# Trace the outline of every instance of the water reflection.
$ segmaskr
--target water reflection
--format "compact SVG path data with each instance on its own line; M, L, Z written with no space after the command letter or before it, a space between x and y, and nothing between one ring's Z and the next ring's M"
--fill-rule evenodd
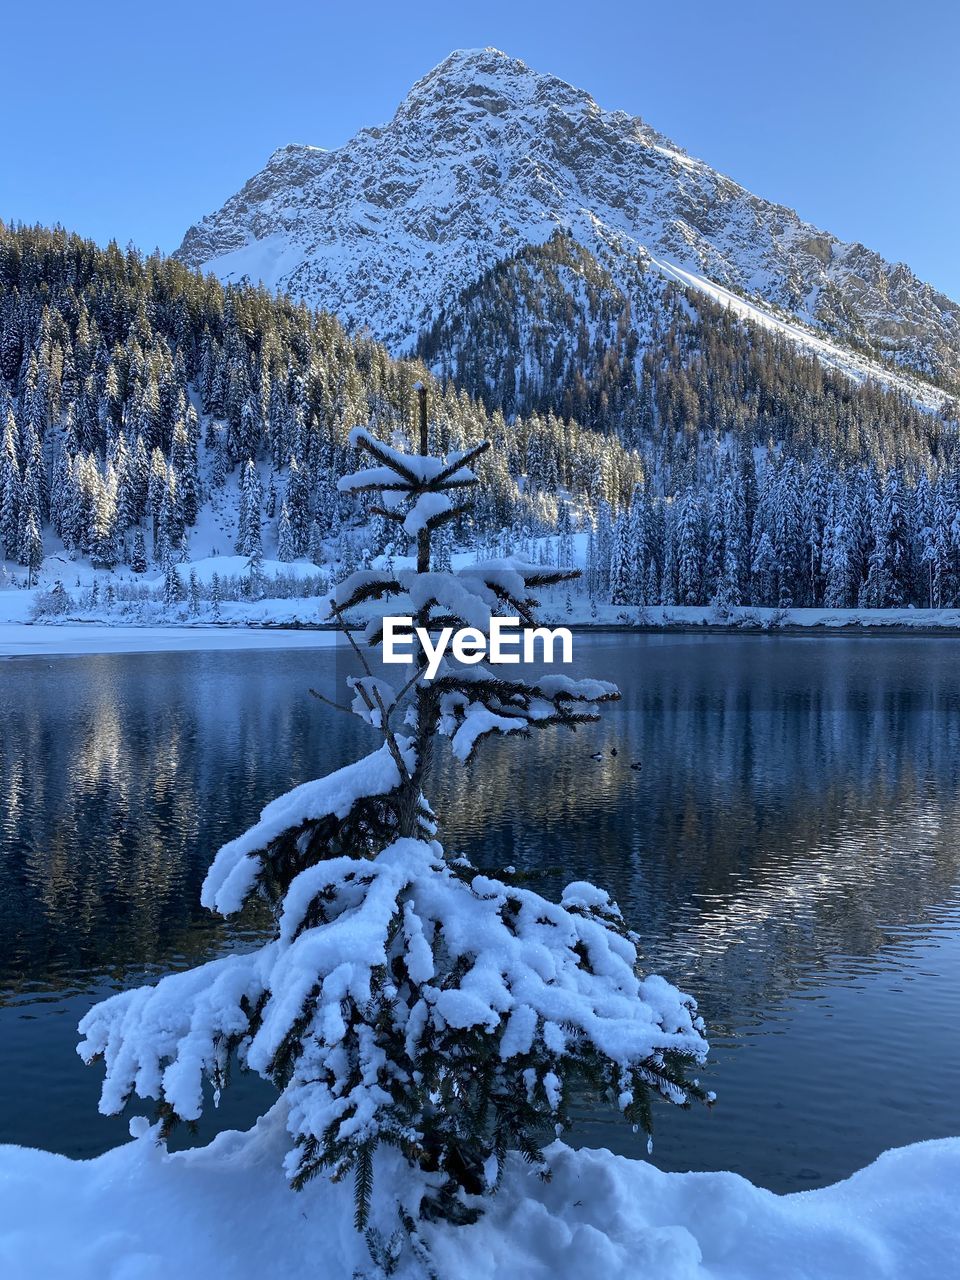
M957 1015L960 1011L958 739L960 735L960 641L618 636L578 641L578 666L619 682L625 697L599 725L572 735L551 730L526 744L492 743L465 772L440 759L433 791L446 817L444 839L483 865L517 864L551 892L571 878L592 878L612 889L640 936L648 962L699 996L717 1046L709 1080L723 1100L715 1112L674 1117L662 1109L655 1158L667 1167L733 1167L775 1188L810 1185L844 1175L896 1142L960 1131ZM343 763L373 742L367 730L304 695L309 685L333 692L336 661L329 651L22 659L0 667L0 1036L0 1138L86 1154L121 1138L125 1128L95 1116L96 1072L84 1072L73 1055L73 1024L96 993L249 941L263 923L254 914L228 926L199 911L197 892L211 854L279 791ZM629 1134L590 1121L589 1139L630 1150ZM242 1089L224 1123L244 1122L252 1100Z

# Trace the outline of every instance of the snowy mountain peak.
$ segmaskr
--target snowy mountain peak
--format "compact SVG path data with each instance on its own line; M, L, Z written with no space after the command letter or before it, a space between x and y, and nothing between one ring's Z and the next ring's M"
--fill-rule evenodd
M491 47L483 49L454 51L414 85L396 113L395 119L413 119L436 108L485 111L494 117L521 108L553 103L565 110L581 110L595 114L600 110L591 97L556 77L535 72L522 61Z
M348 326L368 328L397 352L409 351L439 312L493 266L525 246L543 244L560 227L618 277L618 261L632 273L639 258L668 277L725 297L749 300L753 317L780 325L797 319L827 335L954 384L960 382L960 306L920 281L903 264L892 266L860 244L847 244L803 221L791 210L756 197L683 150L635 116L600 108L589 94L493 48L456 51L415 84L387 125L365 129L333 152L302 145L282 147L226 205L189 230L177 255L191 266L212 270L225 281L257 280L337 313Z

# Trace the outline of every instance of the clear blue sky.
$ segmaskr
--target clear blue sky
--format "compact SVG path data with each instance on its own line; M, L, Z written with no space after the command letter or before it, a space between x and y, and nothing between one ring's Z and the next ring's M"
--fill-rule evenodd
M454 48L492 45L588 90L602 106L636 113L695 154L759 194L797 208L801 215L844 238L858 239L960 299L960 89L960 5L954 0L799 0L689 0L523 3L336 3L301 0L209 0L121 3L117 0L53 1L40 7L21 3L4 7L1 95L5 125L0 160L0 218L62 225L98 239L173 250L187 227L239 188L276 147L295 140L335 148L362 126L387 121L411 84Z

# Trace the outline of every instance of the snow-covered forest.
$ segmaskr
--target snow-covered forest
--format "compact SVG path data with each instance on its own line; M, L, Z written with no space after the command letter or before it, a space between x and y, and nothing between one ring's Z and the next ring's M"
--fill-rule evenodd
M391 360L381 347L363 338L348 338L335 319L250 288L226 289L170 260L97 247L59 232L4 231L0 240L0 363L3 381L0 544L8 560L37 570L45 553L62 550L107 570L125 564L135 573L188 556L191 537L213 515L223 516L218 554L259 555L265 544L283 562L310 554L318 565L332 558L346 573L359 555L386 549L386 525L366 518L367 501L338 496L335 480L348 469L347 431L359 421L373 421L384 434L407 430L413 403L410 387L427 370ZM642 479L641 461L613 438L540 416L510 425L449 385L433 397L432 431L440 447L463 447L489 432L497 445L483 468L476 520L480 528L523 526L547 529L557 524L558 484L579 509L600 497L621 508ZM529 460L541 460L553 483L524 485Z
M334 318L251 287L224 286L169 259L93 245L60 231L3 228L0 232L0 542L7 581L73 584L71 562L101 571L97 600L153 598L162 603L257 594L263 557L297 568L270 595L319 594L360 565L409 550L365 496L339 494L335 483L352 465L347 433L357 422L371 422L383 436L410 434L417 379L431 387L431 440L441 450L466 447L488 435L494 447L480 463L476 511L445 528L438 549L565 558L576 533L588 542L586 588L592 599L619 604L949 608L960 600L960 466L952 408L935 412L876 382L859 383L676 284L647 281L640 267L631 298L610 295L597 264L558 235L540 252L536 270L575 281L578 294L550 285L554 307L531 333L502 324L496 294L522 267L530 284L531 254L479 288L470 362L444 327L421 345L422 360L397 361L364 335L348 336ZM579 296L585 311L573 316L560 303ZM188 561L206 562L191 587ZM222 572L210 571L210 557L224 557Z

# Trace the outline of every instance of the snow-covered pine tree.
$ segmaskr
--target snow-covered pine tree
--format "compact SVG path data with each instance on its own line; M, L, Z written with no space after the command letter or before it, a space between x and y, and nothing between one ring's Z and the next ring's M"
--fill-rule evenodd
M261 599L263 595L264 579L262 545L258 539L250 554L247 567L247 573L244 582L245 590L248 598L255 601Z
M645 571L646 567L647 513L645 496L641 487L637 486L634 490L629 513L628 544L630 595L631 602L642 606L647 603Z
M675 517L672 511L664 522L664 557L660 585L660 604L665 607L672 606L677 603L676 590L676 532Z
M163 595L164 604L168 607L172 607L180 602L183 597L182 586L179 575L172 553L168 551L164 560Z
M247 462L243 470L240 483L240 505L237 528L236 549L240 554L251 555L262 552L262 522L261 511L263 498L261 481L255 464L251 457Z
M146 550L142 528L137 528L134 537L133 548L130 559L130 567L133 573L138 574L146 573L147 567Z
M751 568L752 582L752 598L755 603L766 605L775 598L776 570L776 558L772 542L767 532L763 531L760 535L758 544Z
M692 605L699 602L702 575L701 568L701 515L694 491L687 488L679 500L676 529L678 586L679 602L683 605Z
M629 514L623 511L617 518L614 524L611 553L610 584L610 602L615 605L623 605L633 602L634 594L631 590L631 560L628 534Z
M354 1173L357 1228L368 1224L378 1147L394 1147L409 1165L404 1224L415 1231L412 1214L458 1222L473 1220L498 1184L510 1148L541 1165L543 1140L568 1125L575 1090L607 1100L637 1126L649 1131L653 1096L681 1105L704 1094L685 1074L708 1050L694 1002L660 978L639 973L636 940L605 892L585 883L570 884L558 905L507 879L481 873L464 858L444 853L423 784L440 735L450 738L454 757L465 762L490 733L527 737L536 729L595 721L601 704L619 696L611 684L559 675L521 676L512 668L444 663L434 680L426 679L421 649L413 676L394 683L372 672L363 646L349 633L365 672L348 680L354 713L382 740L375 751L324 778L305 783L265 807L256 825L218 851L202 888L203 904L224 915L237 912L253 894L268 900L276 917L275 937L256 951L230 954L147 987L117 994L92 1009L81 1022L83 1059L106 1061L101 1111L115 1114L132 1095L159 1100L167 1115L193 1121L201 1112L204 1078L222 1088L232 1054L278 1087L292 1144L284 1168L295 1188L323 1170L336 1179ZM350 439L374 464L340 482L345 493L380 491L384 513L416 544L416 570L358 572L337 586L331 611L337 620L360 608L368 614L365 642L377 646L387 614L408 614L421 627L472 626L486 632L496 616L534 622L535 589L576 576L571 571L502 560L439 573L431 565L431 535L468 508L457 497L476 481L472 465L486 444L444 457L429 455L423 429L420 454L404 453L357 428ZM392 1229L394 1205L377 1204L374 1223Z
M289 470L286 493L286 504L291 530L292 559L305 553L308 544L310 519L309 502L309 484L303 469L299 466L295 457L291 456L289 460Z
M569 502L561 499L559 504L556 528L558 565L564 566L572 564L574 557L574 544L572 523Z
M32 587L35 577L43 563L43 543L38 520L33 507L27 507L23 524L20 547L20 563L26 566L28 570L28 587Z
M656 605L660 598L658 585L656 565L653 559L651 558L648 565L644 595L645 595L644 604Z
M214 620L219 621L221 617L222 593L222 586L219 574L213 573L211 580L211 610Z
M281 504L280 515L278 521L278 547L277 554L280 561L287 563L292 562L296 557L296 553L292 528L289 511L286 501Z
M322 533L318 521L314 519L311 523L307 551L307 556L315 565L320 566L325 562L325 554Z
M152 521L153 551L155 561L160 558L158 553L162 550L161 527L161 517L163 504L168 488L167 466L160 447L154 447L150 455L148 486L148 506Z
M108 473L104 480L98 480L94 494L93 519L90 550L93 565L99 568L112 569L121 557L118 541L116 490L116 480L113 471L112 464L108 464Z

